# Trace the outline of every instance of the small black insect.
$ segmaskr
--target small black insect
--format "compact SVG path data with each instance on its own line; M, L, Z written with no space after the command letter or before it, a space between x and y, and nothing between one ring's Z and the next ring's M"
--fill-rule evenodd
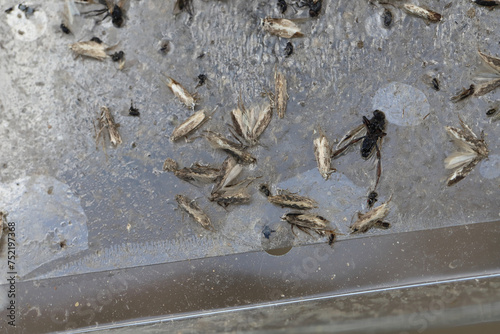
M336 238L336 234L335 233L331 233L329 236L328 244L331 246L331 244L332 246Z
M294 50L293 44L291 42L287 42L286 46L284 50L285 57L288 57L292 55Z
M318 16L321 10L322 6L322 0L307 0L305 1L300 1L302 2L296 6L301 7L305 7L305 6L309 7L309 13L310 17L314 17Z
M194 9L193 7L192 0L177 0L175 3L174 7L173 14L176 15L184 11L189 14L190 17L192 17L194 13Z
M204 74L200 74L198 77L199 81L196 87L194 88L197 88L205 84L206 80L207 80L207 76Z
M432 88L437 91L441 90L440 89L440 84L437 78L433 78L432 81Z
M140 115L140 113L138 109L133 106L133 101L131 101L131 105L129 109L129 115L132 116L139 117Z
M170 45L169 41L165 41L163 42L162 43L160 48L160 52L164 54L168 53L170 50Z
M276 230L272 230L269 226L266 225L263 229L262 232L265 238L268 239L270 238L271 234L271 233L276 232Z
M99 44L102 44L102 40L100 38L96 37L93 37L89 40L95 42Z
M6 8L5 13L7 13L7 14L13 11L14 7L11 7L7 9Z
M353 137L364 129L366 130L366 134L364 136L352 139L352 140L332 153L332 159L343 153L348 148L352 145L362 140L360 151L362 158L366 160L372 155L375 150L377 158L377 174L375 186L373 192L374 192L379 182L381 174L381 153L378 143L386 135L385 131L386 121L385 115L381 110L376 110L372 112L374 116L370 119L364 116L363 117L363 124L351 131L343 138L339 144L339 146L347 140Z
M388 28L391 26L393 18L392 12L388 9L385 9L383 15L382 14L383 23L384 27Z
M259 191L267 197L268 197L272 194L271 193L267 185L265 184L261 184L259 187Z
M492 108L490 109L486 112L486 114L489 118L490 117L494 116L497 112L497 109L496 108Z
M285 0L278 0L277 2L277 6L282 14L286 12L287 8L287 2L286 4Z
M374 203L378 201L378 193L374 191L373 191L369 193L367 201L367 204L369 208L373 208L371 207L375 204Z
M118 51L120 52L115 52L115 53L111 55L112 60L115 62L122 60L124 57L124 52L122 51Z
M99 3L105 7L103 8L82 13L83 14L89 16L97 16L105 14L101 21L105 19L110 15L113 25L118 28L122 27L124 20L125 13L123 8L126 0L121 0L117 3L111 0L98 0Z
M70 34L71 32L69 28L63 23L61 23L60 27L62 31L66 34Z
M478 4L476 5L486 6L490 7L500 5L500 1L496 0L472 0L472 2Z

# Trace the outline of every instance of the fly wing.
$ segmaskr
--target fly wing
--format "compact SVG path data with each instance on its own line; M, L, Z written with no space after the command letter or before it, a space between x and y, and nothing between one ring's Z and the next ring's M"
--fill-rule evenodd
M337 145L336 148L337 150L342 147L343 147L345 143L354 137L358 135L363 136L365 131L366 133L366 128L364 124L362 124L349 131L340 141ZM363 131L364 129L364 133Z

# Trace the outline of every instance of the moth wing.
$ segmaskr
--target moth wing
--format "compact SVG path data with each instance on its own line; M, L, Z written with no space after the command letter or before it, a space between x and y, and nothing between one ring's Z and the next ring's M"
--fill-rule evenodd
M260 111L259 115L254 127L253 131L253 135L254 139L256 139L262 134L269 124L272 118L273 111L271 105L267 105L269 106L265 106L265 108Z
M466 165L461 167L453 172L450 176L447 181L447 186L451 186L457 183L466 177L473 169L478 163L481 160L477 159L473 159L470 163Z
M474 94L476 96L482 96L492 91L498 87L500 87L500 79L494 79L481 84L476 85L476 88Z
M500 58L490 56L485 54L478 50L478 52L483 61L491 68L496 72L500 74Z
M458 167L460 167L466 164L467 164L477 157L477 153L473 152L455 152L450 155L444 160L446 170L447 169L454 169Z

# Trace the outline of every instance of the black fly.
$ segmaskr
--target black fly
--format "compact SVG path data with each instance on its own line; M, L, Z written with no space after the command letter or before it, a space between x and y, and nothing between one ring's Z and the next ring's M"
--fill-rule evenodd
M175 3L174 7L173 14L176 15L184 11L189 14L190 17L192 17L194 13L193 5L192 4L192 0L177 0Z
M269 226L266 225L263 229L262 232L265 238L268 239L269 239L272 233L275 232L276 232L276 230L272 230Z
M9 13L13 11L14 7L12 7L8 8L6 11L5 9L5 13L9 14Z
M194 88L197 88L205 84L206 80L207 80L207 76L204 74L200 74L198 77L199 82L198 83L196 87Z
M294 50L293 44L291 42L287 42L285 49L284 48L285 57L288 57L292 55Z
M102 40L100 38L96 37L93 37L89 40L95 42L99 44L102 44Z
M136 109L133 105L133 101L131 101L131 105L129 109L129 115L132 116L139 117L140 115L140 113L137 107Z
M384 12L382 16L383 22L384 27L388 28L391 26L393 18L392 12L388 9L384 9Z
M378 184L381 174L381 154L378 142L386 135L385 131L386 121L385 115L381 110L372 111L374 116L370 119L364 116L363 117L363 124L348 133L341 141L337 147L337 150L332 153L332 158L335 158L343 153L348 148L352 145L362 140L360 152L363 159L368 159L373 153L375 150L377 158L377 175L374 192ZM366 130L366 134L361 137L355 138L343 146L339 148L339 146L349 139L352 138L364 129Z
M314 17L318 16L321 10L322 6L322 0L304 0L306 1L302 1L296 6L301 7L309 7L309 13L310 17Z
M378 201L378 193L374 191L373 191L368 194L367 204L370 209L371 208L373 207L374 203Z
M70 34L71 32L69 28L63 23L61 23L60 27L62 31L66 34Z
M438 91L440 90L440 86L439 82L437 78L433 78L432 81L432 86L434 90Z
M124 56L124 52L122 51L118 51L120 52L115 52L115 53L111 55L112 60L115 62L122 60Z
M124 7L126 0L119 0L117 4L112 0L97 0L99 4L103 5L104 8L83 13L81 14L92 14L89 16L97 16L105 14L101 21L105 20L108 16L112 16L111 17L112 22L115 27L119 28L123 25L125 13L124 12ZM93 0L86 3L96 3Z
M277 5L281 13L284 14L286 12L287 8L287 2L286 4L285 0L278 0L277 3Z

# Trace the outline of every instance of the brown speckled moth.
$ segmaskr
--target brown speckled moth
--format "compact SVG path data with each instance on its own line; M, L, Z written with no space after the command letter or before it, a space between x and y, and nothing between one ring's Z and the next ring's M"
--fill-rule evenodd
M248 164L254 163L258 160L249 153L245 151L243 146L239 144L235 143L231 141L219 134L211 131L206 131L205 137L214 148L223 150L237 158L240 162Z
M331 167L331 159L332 151L330 143L321 129L319 131L320 136L314 140L314 152L318 167L318 169L322 177L326 180L329 180L330 174L336 171L336 169Z
M293 22L291 20L278 18L271 18L267 17L262 20L263 29L271 34L284 38L288 38L303 37L304 35L300 30L300 28Z
M110 56L105 52L115 47L116 46L109 46L104 43L100 43L95 40L89 40L91 41L86 41L74 43L68 47L78 56L83 56L92 58L100 60L104 60Z
M373 209L364 214L358 213L358 218L355 223L350 226L351 233L364 233L373 227L377 227L379 228L386 229L390 227L389 223L383 221L390 212L389 203L391 199L388 200L388 201Z
M431 22L438 22L442 20L442 16L438 13L431 10L426 9L412 4L403 4L403 9L408 13L427 20Z
M455 169L455 171L451 174L447 180L447 185L451 186L457 183L468 175L480 161L488 157L489 151L486 143L484 139L484 133L481 131L481 138L478 138L473 132L471 128L459 117L459 119L462 129L446 126L445 129L452 137L455 143L461 150L454 152L447 157L444 161L446 169Z
M209 218L201 209L194 200L191 200L185 196L177 194L175 198L180 208L187 212L192 218L204 228L208 230L214 231L213 226Z
M170 158L167 158L164 163L163 170L171 172L180 179L189 182L193 182L208 183L215 182L220 175L220 168L215 168L210 166L202 165L196 163L189 167L185 167L179 170L177 162Z
M318 207L317 202L314 200L307 197L294 194L285 190L279 190L275 196L271 194L267 185L261 185L259 189L267 198L269 202L273 204L278 206L291 208L299 210L309 210Z
M119 133L117 128L118 126L114 121L114 119L108 107L103 106L101 109L101 113L97 121L99 130L96 137L96 145L101 136L104 129L108 130L110 141L114 146L116 146L122 143L122 140Z
M336 232L327 228L329 221L323 217L315 214L296 212L292 212L290 213L286 213L280 218L292 225L292 231L295 235L293 228L295 226L304 232L310 235L309 230L311 230L322 236L326 233L334 233Z
M275 78L275 87L274 102L277 113L280 118L284 118L289 97L287 91L287 82L286 78L283 73L281 73L275 66L274 80Z
M218 176L215 181L215 185L212 191L212 195L217 192L231 183L241 172L243 168L237 162L232 156L228 156L223 163Z
M191 94L181 85L176 81L173 79L169 77L167 77L167 81L166 83L167 85L175 96L187 107L191 109L194 109L196 102L196 101L195 97Z

